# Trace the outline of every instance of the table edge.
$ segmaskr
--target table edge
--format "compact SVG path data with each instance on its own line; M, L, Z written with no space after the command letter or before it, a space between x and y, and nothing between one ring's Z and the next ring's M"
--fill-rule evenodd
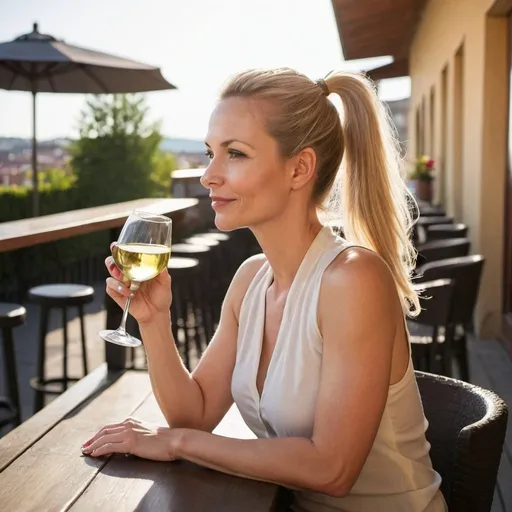
M108 388L111 384L121 377L124 371L108 371L107 364L103 363L52 402L47 406L0 439L0 473L43 437L63 419L87 400ZM13 454L2 461L2 451L14 445L19 445Z

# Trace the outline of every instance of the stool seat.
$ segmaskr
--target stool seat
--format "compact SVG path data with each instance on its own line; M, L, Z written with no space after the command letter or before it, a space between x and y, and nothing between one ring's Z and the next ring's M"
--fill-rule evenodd
M229 241L230 240L230 236L228 234L220 232L210 232L206 233L202 233L196 236L210 238L218 241L221 242Z
M219 245L219 241L215 240L215 239L207 237L208 236L201 236L197 235L186 239L185 240L186 243L196 245L205 245L211 247L215 247Z
M185 269L194 268L199 265L199 260L192 258L180 257L176 257L172 256L169 260L168 265L168 269Z
M171 245L171 254L178 253L182 254L184 253L191 254L206 253L210 251L210 247L206 245L181 243Z
M26 309L22 306L17 304L7 303L0 303L0 328L13 328L18 326L24 323L26 316Z
M32 301L51 306L57 307L66 305L69 306L76 306L88 303L94 301L94 289L90 286L78 284L50 284L34 287L29 290L29 296Z

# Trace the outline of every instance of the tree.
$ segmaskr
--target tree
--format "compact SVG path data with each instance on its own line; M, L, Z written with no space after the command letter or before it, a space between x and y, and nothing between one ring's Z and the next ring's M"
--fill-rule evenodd
M158 152L155 156L153 164L153 171L151 175L151 179L154 185L157 194L162 197L168 196L170 191L171 177L173 171L178 168L175 156L171 153Z
M88 100L86 106L82 112L79 124L80 138L73 146L71 165L77 177L77 184L84 207L120 202L145 197L150 197L162 194L161 184L154 181L155 169L157 165L161 137L157 125L148 121L148 108L143 97L139 95L113 95L94 97Z
M59 168L47 168L39 171L39 181L40 189L46 185L50 188L60 189L64 189L69 188L73 186L76 180L76 176L67 173L66 170Z

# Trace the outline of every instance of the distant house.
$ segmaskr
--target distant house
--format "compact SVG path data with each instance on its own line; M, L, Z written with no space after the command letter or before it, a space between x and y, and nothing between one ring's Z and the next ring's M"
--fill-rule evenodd
M15 139L13 138L0 140L0 186L6 186L19 185L30 186L32 182L31 178L32 158L31 142L24 139ZM50 168L60 168L65 170L69 170L69 157L66 148L61 144L48 141L38 145L38 166L39 170Z

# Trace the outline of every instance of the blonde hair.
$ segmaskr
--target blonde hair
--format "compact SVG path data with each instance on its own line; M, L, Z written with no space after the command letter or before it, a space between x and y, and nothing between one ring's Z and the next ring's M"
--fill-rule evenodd
M413 221L408 202L414 202L401 174L399 151L394 129L384 106L378 98L373 83L363 75L344 72L332 72L320 83L314 82L304 75L288 68L268 70L250 70L237 74L228 81L221 94L221 98L242 97L266 101L272 109L265 119L267 131L278 142L283 158L289 158L307 147L314 148L317 158L317 176L313 190L313 199L320 208L336 196L340 196L344 236L350 241L374 251L386 262L394 278L404 312L415 317L420 311L418 296L411 283L411 274L415 264L416 252L410 238ZM339 94L342 104L343 121L335 106L327 97L327 93ZM343 160L340 191L333 190Z

